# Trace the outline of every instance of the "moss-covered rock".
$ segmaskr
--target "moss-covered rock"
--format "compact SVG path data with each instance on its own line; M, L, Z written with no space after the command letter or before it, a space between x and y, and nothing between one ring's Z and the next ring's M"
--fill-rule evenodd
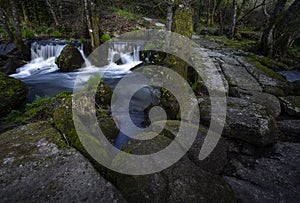
M0 142L1 146L0 151L0 194L2 202L15 202L21 200L27 202L42 202L46 201L55 202L64 202L68 201L77 202L85 201L92 202L125 202L119 192L97 172L89 162L79 153L75 150L66 146L64 140L58 131L51 126L48 122L40 122L18 127L0 135Z
M263 65L258 61L252 58L248 58L249 62L253 64L252 65L248 64L246 66L247 71L256 78L256 80L260 83L263 88L264 92L266 92L272 94L276 96L286 96L292 93L293 91L292 86L280 75L271 69L264 65Z
M55 126L65 137L70 145L77 149L84 154L84 155L89 156L81 141L78 136L77 132L75 128L74 123L72 111L72 103L71 99L67 98L62 100L61 101L60 105L56 107L53 111L53 121ZM110 115L109 111L108 111L104 109L98 108L97 113L98 119L98 123L104 135L106 136L109 141L113 142L116 138L119 132L119 130L116 125L114 121ZM94 128L96 126L84 126L88 129L89 127L93 127ZM86 115L89 115L88 111Z
M25 103L28 90L27 86L22 82L15 79L7 76L2 73L0 73L0 117L1 117L7 114L12 110L21 108Z
M74 46L70 45L67 45L63 50L58 58L57 57L56 63L60 69L61 72L68 72L81 68L84 62L84 60L81 54L78 49Z
M111 88L107 85L105 84L103 80L102 79L98 85L95 97L95 100L96 104L104 108L110 108L112 96L113 92Z

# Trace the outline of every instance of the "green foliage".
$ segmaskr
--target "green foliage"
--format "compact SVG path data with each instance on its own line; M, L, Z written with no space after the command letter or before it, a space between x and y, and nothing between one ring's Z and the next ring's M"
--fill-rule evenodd
M80 43L83 44L87 42L87 39L83 37L80 38Z
M46 34L51 35L52 35L52 34L54 31L55 30L51 27L48 27L45 31Z
M60 31L56 30L54 30L52 34L54 38L55 36L55 38L59 38L63 35L62 34Z
M133 20L137 19L137 18L133 13L123 10L116 8L115 11L119 16L127 17L128 19Z
M230 39L225 36L206 36L206 38L213 40L219 43L224 45L224 46L236 49L246 49L256 44L256 41L254 40L243 39L243 40Z
M32 29L28 28L27 29L26 27L22 29L22 38L27 40L31 40L35 39L35 33Z
M107 34L103 34L101 37L101 41L104 42L111 40L111 37Z
M0 39L4 39L8 38L8 35L5 29L1 27L0 28Z
M53 107L59 104L61 100L71 101L71 94L66 92L59 94L54 98L44 97L46 98L37 97L33 103L31 103L27 104L24 111L18 111L14 110L9 114L3 118L0 119L0 123L4 124L5 125L10 126L32 122L42 120L46 120L51 118L53 113L52 111Z
M277 73L270 68L262 64L257 58L258 57L253 56L252 57L248 57L248 61L253 64L258 68L263 71L268 75L273 78L279 79L280 80L284 80L282 76Z
M191 87L193 91L196 91L198 86L198 82L195 82L191 84Z

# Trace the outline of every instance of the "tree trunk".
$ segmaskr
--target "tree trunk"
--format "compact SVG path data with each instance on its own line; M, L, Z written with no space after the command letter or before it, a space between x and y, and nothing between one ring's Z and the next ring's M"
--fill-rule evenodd
M24 24L29 27L31 26L30 19L29 21L28 12L26 6L25 7L23 0L21 3L22 11L24 19Z
M22 38L22 34L21 30L20 21L17 10L15 3L13 0L10 0L11 12L12 10L13 23L15 30L15 38L14 42L16 46L20 53L19 53L22 59L26 60L30 60L30 52L29 48L26 47L24 43Z
M52 2L49 2L52 0L46 0L47 5L50 13L51 13L52 16L56 26L59 26L59 22L56 15L55 11L53 7Z
M98 11L95 2L90 1L88 0L84 0L84 7L86 20L89 33L91 40L91 45L93 50L94 50L100 45L99 30L99 20Z
M229 34L229 38L233 38L235 31L236 24L237 8L237 0L233 0L233 4L232 15L232 20L230 29Z
M182 35L189 38L192 38L193 30L193 14L192 10L188 5L180 4L181 2L179 4L175 5L175 10L173 18L172 31ZM170 56L168 62L169 60L169 65L171 65L176 72L180 74L183 78L187 80L187 75L188 65L183 61L175 57L176 56Z
M20 24L20 22L17 10L15 4L14 0L10 0L10 5L11 7L13 20L13 24L15 28L16 35L16 39L18 42L22 41L22 34Z
M16 41L15 36L13 32L9 26L8 21L9 23L9 21L6 14L5 10L2 8L0 8L0 21L2 25L3 25L5 29L8 34L11 41L14 42Z
M245 13L246 8L247 4L250 1L248 0L243 0L242 3L241 7L238 12L237 16L237 20L236 25L234 31L234 37L239 38L240 38L240 36L239 32L243 26L243 22L242 19Z
M166 31L171 31L172 26L173 10L173 2L167 2L168 4L167 12L166 25Z
M215 13L217 5L217 4L216 0L213 0L213 5L211 15L211 25L214 25L214 21Z
M294 2L285 13L285 14L276 25L274 31L274 46L272 55L275 57L279 58L283 58L287 53L288 49L292 46L293 42L297 36L297 34L294 34L299 31L300 17L300 0L295 0Z
M275 8L270 18L269 23L262 36L260 43L260 48L264 55L270 56L282 59L286 55L288 50L292 45L293 42L298 35L299 30L300 18L300 0L295 0L285 13L284 10L287 0L278 0L276 4Z
M270 15L267 10L266 0L264 0L262 8L263 10L264 16L265 14L266 21L266 25L268 25L270 20Z
M207 3L207 7L206 11L207 9L206 23L209 27L210 23L210 14L211 0L208 0Z
M91 10L92 18L92 25L93 33L92 31L94 43L94 48L93 48L94 50L100 46L100 36L99 38L100 32L99 25L100 21L99 16L99 11L96 4L94 3L96 2L93 2Z

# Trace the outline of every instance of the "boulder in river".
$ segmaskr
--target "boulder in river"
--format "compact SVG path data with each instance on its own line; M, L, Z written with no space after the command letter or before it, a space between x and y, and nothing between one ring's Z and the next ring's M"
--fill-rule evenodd
M71 45L67 45L63 50L58 58L57 57L56 63L60 69L61 72L68 72L81 68L84 62L84 60L80 52L76 47Z
M26 98L28 91L28 89L26 85L22 82L11 77L7 76L0 72L0 117L4 116L10 112L14 109L19 109L26 102Z

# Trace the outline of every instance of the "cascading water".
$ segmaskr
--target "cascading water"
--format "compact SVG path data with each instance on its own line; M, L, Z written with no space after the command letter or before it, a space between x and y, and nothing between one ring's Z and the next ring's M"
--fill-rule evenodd
M55 62L56 58L59 56L63 49L68 44L64 41L58 40L44 40L33 42L31 46L31 53L32 61L17 70L16 73L11 76L21 80L27 84L30 90L29 96L29 100L33 100L37 96L43 97L48 96L52 97L63 91L72 91L74 86L75 79L79 73L86 75L87 80L92 74L100 73L112 88L118 81L122 77L130 72L130 69L141 63L139 60L139 52L141 43L115 42L111 43L107 58L109 65L105 67L97 67L93 66L84 53L83 49L83 45L78 42L77 41L76 46L84 59L86 68L79 69L73 72L65 73L59 72L59 69ZM122 63L117 65L114 60L119 56Z
M33 75L41 74L45 74L57 71L58 69L57 65L55 63L55 58L59 56L63 49L66 45L65 43L58 43L50 42L49 44L45 44L36 42L33 42L31 46L31 57L32 61L24 66L18 69L16 74L13 74L12 77L19 78L19 79L26 78Z

